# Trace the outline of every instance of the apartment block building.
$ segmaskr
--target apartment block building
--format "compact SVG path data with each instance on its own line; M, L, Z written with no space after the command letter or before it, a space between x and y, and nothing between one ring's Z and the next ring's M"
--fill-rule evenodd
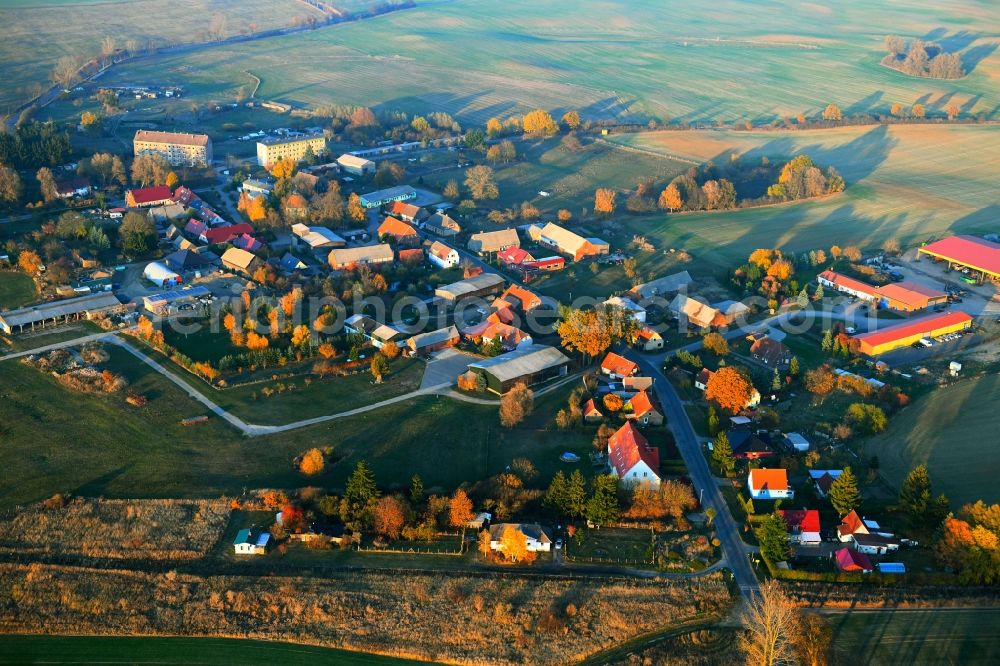
M319 155L326 151L326 139L321 133L307 136L285 137L267 137L257 142L257 161L260 166L267 167L282 159L290 158L296 162L301 161L310 149L314 155Z
M212 162L213 156L212 140L206 135L175 132L169 132L142 130L137 130L134 139L134 156L149 155L159 155L165 158L172 166L208 166Z

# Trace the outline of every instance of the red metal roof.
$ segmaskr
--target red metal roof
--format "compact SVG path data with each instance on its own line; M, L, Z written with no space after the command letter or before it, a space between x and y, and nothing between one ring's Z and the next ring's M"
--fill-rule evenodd
M849 548L842 548L836 552L835 556L838 567L841 571L872 571L873 567L871 561L866 554L854 550Z
M208 229L201 234L209 244L215 244L224 243L245 234L248 235L253 235L254 231L253 227L245 223L230 225L230 226Z
M873 347L907 337L915 335L924 335L941 328L972 321L972 317L966 313L958 311L951 311L927 316L890 326L874 331L855 336L855 339Z
M798 528L802 532L819 532L821 528L820 518L818 510L779 510L778 512L785 521L789 529Z
M645 438L633 424L630 420L611 436L608 441L609 451L609 459L619 477L625 476L641 459L655 474L659 474L659 450L649 446Z
M133 199L136 205L158 201L167 200L172 199L172 193L169 187L163 185L153 187L134 189L130 191Z
M920 252L927 253L1000 276L1000 244L993 243L973 236L959 235L940 240L920 248Z
M921 308L926 306L929 299L938 299L947 297L946 293L911 282L906 281L897 283L892 283L879 287L876 291L880 298L886 298L914 308Z
M514 265L521 264L527 261L532 261L533 259L532 255L527 251L519 247L512 247L502 251L498 254L498 258L505 263Z

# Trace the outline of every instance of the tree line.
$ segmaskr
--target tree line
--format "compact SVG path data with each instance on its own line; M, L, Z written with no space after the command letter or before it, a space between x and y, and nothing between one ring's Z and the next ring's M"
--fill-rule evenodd
M908 46L903 38L889 34L885 39L885 46L888 53L880 63L910 76L940 79L959 79L966 75L959 53L946 53L940 45L918 39L912 39Z

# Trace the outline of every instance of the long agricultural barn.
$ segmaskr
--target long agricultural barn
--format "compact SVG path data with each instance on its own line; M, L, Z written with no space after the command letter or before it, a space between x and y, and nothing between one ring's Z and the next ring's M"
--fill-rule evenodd
M17 333L36 328L82 319L90 319L97 316L123 310L125 306L113 293L101 292L80 297L48 302L0 313L0 330L7 334Z
M949 267L967 268L979 274L978 277L1000 282L1000 244L994 243L981 238L965 235L960 235L946 238L924 246L918 249L918 255L926 255L935 259L948 262Z
M953 311L919 318L855 336L860 344L860 351L871 357L913 344L923 338L931 338L971 328L973 318L965 312Z
M485 377L489 391L499 394L503 394L509 391L518 383L524 383L529 386L554 377L566 375L569 359L556 348L542 345L531 344L502 355L469 364L468 369Z

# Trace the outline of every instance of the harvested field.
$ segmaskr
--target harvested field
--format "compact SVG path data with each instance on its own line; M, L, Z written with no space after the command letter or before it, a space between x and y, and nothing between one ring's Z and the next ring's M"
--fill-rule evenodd
M221 500L107 500L75 498L64 505L51 501L31 505L0 523L0 551L25 555L47 553L117 559L189 559L201 557L211 550L226 528L231 511L228 502Z
M582 581L512 577L375 573L342 573L328 579L272 577L205 577L171 573L155 575L126 571L102 571L71 567L0 565L0 630L33 633L160 635L194 635L291 641L396 656L462 663L524 664L565 664L654 630L697 617L709 618L728 609L729 595L721 574L670 583L646 580L615 581L606 579Z

